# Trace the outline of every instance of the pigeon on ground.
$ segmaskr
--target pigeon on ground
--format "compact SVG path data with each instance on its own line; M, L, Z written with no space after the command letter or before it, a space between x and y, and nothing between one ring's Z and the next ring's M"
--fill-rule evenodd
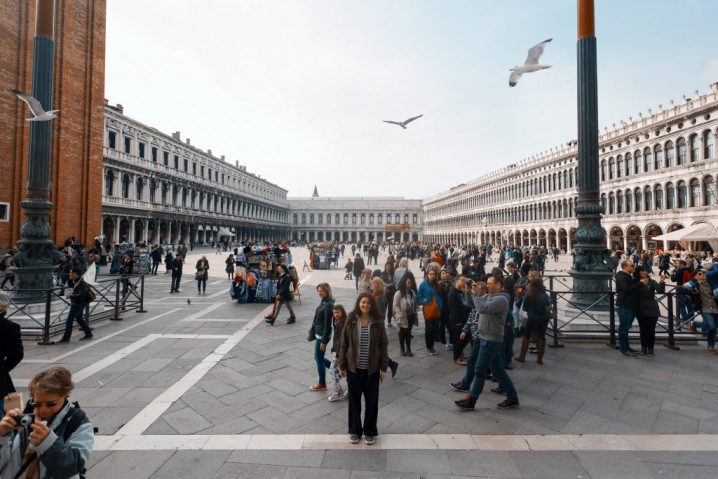
M49 121L57 117L55 114L60 110L55 110L45 111L39 101L35 98L12 87L11 91L21 100L27 104L33 116L32 118L28 118L27 121Z
M414 117L408 119L402 122L383 120L384 122L397 125L403 128L403 129L407 129L406 126L407 125L411 122L424 116L423 115L422 113L421 115Z
M551 67L551 65L543 65L538 63L538 61L543 52L546 45L552 41L552 39L548 39L530 48L524 64L509 70L512 72L509 79L509 87L515 87L523 74L537 71Z
M190 305L191 303L191 299L187 298L187 304Z

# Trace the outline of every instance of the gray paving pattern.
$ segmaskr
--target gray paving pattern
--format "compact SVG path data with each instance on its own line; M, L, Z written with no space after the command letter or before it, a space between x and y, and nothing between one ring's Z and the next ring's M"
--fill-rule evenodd
M426 354L422 327L414 329L413 358L400 357L395 329L389 331L390 355L401 364L396 378L387 378L380 387L379 434L715 434L718 430L718 357L706 355L703 344L683 346L679 353L658 347L655 359L627 359L599 343L568 343L565 348L548 350L542 366L530 360L510 372L521 401L521 408L503 412L494 407L502 398L487 392L480 397L475 413L456 411L452 402L460 397L448 384L462 376L463 368L454 364L450 353L440 349L439 357ZM93 454L89 477L313 477L322 472L341 477L716 477L717 455L709 453L573 452L523 452L439 450L361 450L314 451L98 451ZM346 434L346 402L328 403L328 393L309 392L309 386L317 381L312 346L305 337L318 301L313 287L322 280L331 283L337 301L350 309L355 299L354 282L343 280L343 270L313 272L302 290L302 305L296 304L297 324L258 325L144 432L153 435L234 434ZM169 276L148 277L146 314L127 312L123 321L101 323L96 326L97 343L53 363L69 367L75 373L151 334L232 335L268 305L238 305L229 300L223 270L223 258L205 250L212 264L208 296L198 296L189 266L179 295L168 295ZM102 435L112 435L225 341L220 338L205 339L160 337L78 382L72 398L79 401ZM13 371L14 378L28 378L48 365L47 361L80 346L75 337L70 345L48 347L26 343L26 361ZM303 249L295 251L295 263L302 265ZM109 339L102 338L127 328Z

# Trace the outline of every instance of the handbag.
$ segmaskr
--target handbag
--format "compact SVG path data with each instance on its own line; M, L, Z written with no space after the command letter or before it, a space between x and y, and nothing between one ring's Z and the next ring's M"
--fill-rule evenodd
M423 306L423 311L424 319L428 321L440 319L441 315L441 311L436 300L436 297L434 296L431 303Z
M309 330L308 332L307 341L309 341L310 342L315 340L316 338L313 325L312 325Z

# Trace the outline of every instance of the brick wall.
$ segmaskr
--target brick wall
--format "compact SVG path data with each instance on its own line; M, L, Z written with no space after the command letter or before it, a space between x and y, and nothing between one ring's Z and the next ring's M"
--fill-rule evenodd
M106 0L56 0L55 41L54 108L60 110L58 118L53 121L52 168L52 191L51 200L55 206L51 216L52 240L61 245L70 235L88 244L101 231L101 207L104 83L105 31ZM25 104L17 100L6 88L0 94L0 202L10 203L10 222L0 222L0 248L13 247L19 238L19 232L23 219L20 204L25 194L29 133L29 127L25 119L30 116ZM34 34L35 1L1 1L0 2L0 86L14 86L23 91L31 92L32 38Z

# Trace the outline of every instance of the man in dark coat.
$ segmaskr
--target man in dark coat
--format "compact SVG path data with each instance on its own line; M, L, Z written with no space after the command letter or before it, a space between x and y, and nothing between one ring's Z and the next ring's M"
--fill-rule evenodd
M10 302L10 296L4 292L0 292L0 411L3 411L4 399L8 394L16 391L10 376L10 371L18 365L22 359L24 354L20 326L6 318L6 310Z
M365 267L364 261L359 253L357 253L353 265L353 274L355 278L355 287L358 292L358 282L361 274Z

